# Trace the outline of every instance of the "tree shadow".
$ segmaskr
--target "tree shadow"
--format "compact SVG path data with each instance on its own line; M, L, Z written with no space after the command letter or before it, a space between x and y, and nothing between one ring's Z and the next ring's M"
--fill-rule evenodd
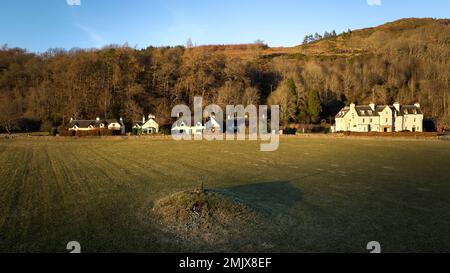
M288 181L272 181L259 183L240 185L218 190L217 191L235 198L245 203L250 206L261 209L269 213L286 213L289 209L303 200L303 194L300 189L294 186Z

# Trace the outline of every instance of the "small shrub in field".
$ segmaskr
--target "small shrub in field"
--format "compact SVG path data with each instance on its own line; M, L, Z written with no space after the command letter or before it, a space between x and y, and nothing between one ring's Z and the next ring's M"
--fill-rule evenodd
M154 216L149 216L153 219L156 218L161 225L161 228L178 237L188 241L197 246L201 245L212 246L217 250L222 245L227 245L234 237L243 235L247 239L240 243L244 245L261 245L265 240L261 234L268 234L264 231L257 231L263 227L270 227L265 218L252 208L228 196L215 191L206 190L201 187L192 191L187 191L176 193L156 201L152 210Z

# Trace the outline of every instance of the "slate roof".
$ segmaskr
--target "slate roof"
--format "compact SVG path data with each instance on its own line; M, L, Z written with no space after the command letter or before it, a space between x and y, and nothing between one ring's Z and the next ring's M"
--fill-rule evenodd
M392 111L396 111L395 107L391 105L377 105L375 108L375 110L378 114L378 112L382 112L386 107L389 107Z
M375 110L374 112L370 106L366 106L365 105L361 106L356 106L355 109L357 112L358 116L365 116L369 117L374 116L378 116L378 112Z
M349 112L350 108L351 107L346 106L348 107L344 107L336 116L336 118L342 118Z
M105 119L101 120L73 120L66 126L69 128L71 128L75 126L75 125L79 128L87 128L92 125L92 127L96 128L100 128L100 124L103 124L105 128L106 127L110 124L113 123L120 123L118 120L114 119Z
M397 116L400 116L412 114L423 115L421 108L414 105L406 105L400 106L400 111L397 111L395 107L392 105L377 105L373 111L370 106L366 105L358 105L354 107L359 117L368 117L379 116L379 113L383 111L386 107L388 107L393 111L397 113ZM342 118L350 111L350 107L346 106L336 115L336 118Z
M405 105L400 107L400 110L398 114L399 116L408 115L423 115L423 113L420 107L416 107L415 105Z

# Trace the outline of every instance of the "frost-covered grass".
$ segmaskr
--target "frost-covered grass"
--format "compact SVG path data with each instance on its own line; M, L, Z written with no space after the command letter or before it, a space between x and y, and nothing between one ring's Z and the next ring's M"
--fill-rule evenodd
M64 252L68 241L80 241L83 252L143 252L214 251L213 247L176 237L155 220L150 212L155 201L171 194L196 188L202 180L205 188L229 194L271 220L265 228L252 231L245 227L240 234L234 227L226 242L221 241L220 251L323 252L366 252L366 243L375 240L381 243L383 251L393 252L450 251L450 142L411 140L341 138L282 138L279 151L266 153L259 151L259 142L175 142L171 140L144 138L106 138L102 139L40 138L0 139L0 252ZM255 237L260 232L264 240L244 245L240 243Z

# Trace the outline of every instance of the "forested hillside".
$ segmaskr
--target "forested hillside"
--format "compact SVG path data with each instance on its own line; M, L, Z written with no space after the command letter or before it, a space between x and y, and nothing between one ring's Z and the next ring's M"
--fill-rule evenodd
M0 124L3 129L42 130L68 122L70 117L91 118L98 116L109 118L124 117L125 121L139 120L144 113L154 113L162 124L170 122L170 111L173 105L181 103L190 104L195 95L203 96L205 103L230 104L280 104L283 124L291 122L314 123L324 119L333 123L333 117L342 106L351 102L366 103L373 101L382 104L397 102L405 103L420 102L427 117L441 123L448 122L450 94L450 20L418 19L404 19L373 28L345 32L338 35L325 35L313 40L305 40L304 45L288 48L270 48L260 42L244 45L184 47L150 47L143 50L134 49L127 46L110 46L100 49L73 49L69 51L53 49L41 54L29 53L22 49L2 47L0 51Z

